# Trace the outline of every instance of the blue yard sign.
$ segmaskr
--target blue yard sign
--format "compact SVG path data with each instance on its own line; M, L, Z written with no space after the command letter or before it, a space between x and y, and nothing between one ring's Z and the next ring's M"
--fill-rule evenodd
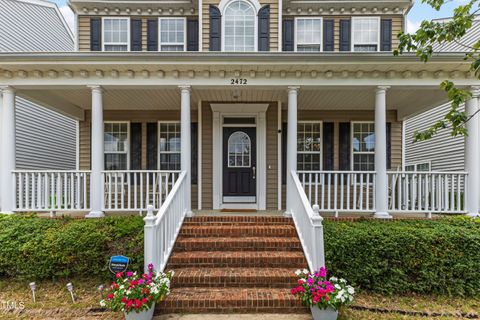
M109 270L113 273L115 274L119 272L125 272L127 269L129 262L129 258L121 255L117 255L119 256L113 256L110 258L109 265Z

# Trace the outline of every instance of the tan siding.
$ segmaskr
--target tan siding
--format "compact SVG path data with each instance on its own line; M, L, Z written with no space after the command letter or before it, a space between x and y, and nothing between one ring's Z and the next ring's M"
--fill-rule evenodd
M88 16L79 16L78 19L78 32L79 50L82 51L90 51L90 17Z
M213 134L212 130L213 124L213 114L209 103L204 102L202 105L202 168L201 166L202 174L202 209L213 209L213 160L212 162L213 154Z
M267 180L266 191L266 207L270 210L278 210L278 145L277 138L280 133L278 133L277 123L278 119L278 110L277 103L271 103L266 114L266 131L267 135L266 140Z

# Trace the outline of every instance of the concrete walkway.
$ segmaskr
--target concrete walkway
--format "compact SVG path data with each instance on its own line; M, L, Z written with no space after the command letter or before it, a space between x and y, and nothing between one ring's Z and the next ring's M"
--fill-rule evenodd
M153 320L234 320L232 319L239 320L311 320L312 316L309 314L182 314L170 314L166 315L155 316Z

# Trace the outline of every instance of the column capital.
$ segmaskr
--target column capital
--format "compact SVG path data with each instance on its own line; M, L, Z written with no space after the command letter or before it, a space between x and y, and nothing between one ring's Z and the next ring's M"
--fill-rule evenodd
M189 85L180 85L178 86L181 91L189 91L190 93L191 89L191 86Z
M91 89L92 92L103 92L103 87L99 85L88 85L90 86L86 86Z
M378 86L375 88L375 92L379 93L381 92L385 92L392 87L388 86Z
M294 93L292 92L298 93L298 92L300 88L300 86L289 86L288 85L287 90L290 93Z
M5 93L15 93L15 88L14 88L11 86L0 86L0 94Z

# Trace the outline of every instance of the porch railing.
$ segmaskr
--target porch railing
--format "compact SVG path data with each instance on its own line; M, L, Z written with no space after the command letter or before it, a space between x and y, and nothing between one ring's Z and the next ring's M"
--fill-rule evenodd
M102 173L104 184L104 206L103 210L108 211L146 211L148 205L152 205L155 211L159 209L171 191L180 174L180 171L105 171Z
M292 170L291 175L293 182L292 192L288 195L290 201L288 201L291 207L287 208L287 211L291 213L298 234L311 272L317 271L325 265L324 252L324 246L323 227L322 223L323 219L319 214L317 209L314 211L307 196L296 172Z
M394 212L414 212L437 213L465 213L465 197L464 189L466 185L468 174L465 172L410 172L388 172L389 192L389 209Z
M144 219L145 223L144 240L144 250L145 271L149 263L152 263L157 271L162 271L164 270L185 217L187 213L186 198L186 194L188 191L187 184L186 173L184 170L178 178L170 192L166 198L157 214L153 214L153 206L149 206L147 215Z
M90 178L90 171L38 171L16 170L12 172L15 181L16 211L53 211L60 210L64 211L85 210L90 210L89 188Z
M318 205L321 212L375 212L375 172L343 171L298 171L298 177L300 182L304 189L309 202L313 205Z

